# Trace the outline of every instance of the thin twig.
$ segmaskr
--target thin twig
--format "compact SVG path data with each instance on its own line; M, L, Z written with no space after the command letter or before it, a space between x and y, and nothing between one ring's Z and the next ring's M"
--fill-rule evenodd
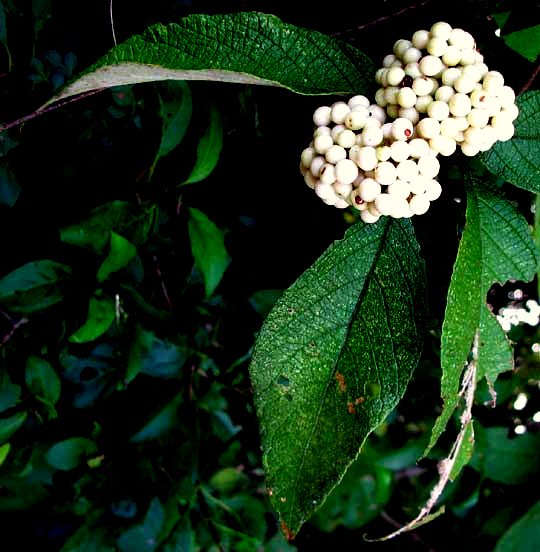
M467 428L472 419L472 410L476 388L478 349L478 332L476 332L474 339L472 350L472 359L465 371L459 396L465 400L465 405L460 420L461 427L459 433L448 457L439 462L438 468L439 472L439 480L435 486L431 491L429 498L426 503L422 508L416 518L394 532L384 537L375 539L364 539L370 542L385 541L412 530L441 513L441 510L434 514L430 513L441 496L448 483L457 460L467 432Z
M382 16L377 19L364 24L357 27L334 33L330 36L339 36L343 34L347 34L359 31L376 24L392 18L396 16L400 15L410 10L418 8L424 6L432 0L424 0L423 2L403 8L391 14Z
M538 60L537 66L526 83L523 86L520 91L519 90L518 96L522 94L529 89L540 72L540 60Z
M106 89L104 88L100 88L71 97L65 101L54 104L45 108L41 108L30 114L16 120L10 123L4 125L0 125L0 132L7 130L16 126L24 123L38 116L55 110L76 101L80 100L97 93Z
M28 319L22 318L16 322L6 313L2 311L0 311L2 315L10 321L12 327L8 334L4 336L0 342L0 347L2 347L13 335L18 328L29 321Z
M110 15L111 27L114 44L116 46L117 46L117 42L115 34L113 16L113 0L110 0Z
M155 266L156 272L160 280L160 282L163 294L169 309L171 312L173 311L172 304L169 297L164 281L162 275L157 258L156 256L152 256L155 263Z

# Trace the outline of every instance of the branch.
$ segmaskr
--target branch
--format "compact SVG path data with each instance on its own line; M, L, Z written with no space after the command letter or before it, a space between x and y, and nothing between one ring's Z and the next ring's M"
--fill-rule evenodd
M6 313L0 310L0 314L2 314L11 323L12 327L8 334L4 336L0 342L0 347L2 347L13 335L18 328L29 321L28 319L22 318L16 322Z
M439 474L439 480L431 492L428 500L421 510L416 518L396 531L384 537L376 539L364 539L370 542L383 541L388 540L416 528L433 519L444 512L444 506L432 514L432 510L441 496L449 481L454 479L453 471L461 449L465 439L469 425L472 419L472 410L476 388L477 372L478 344L478 330L474 338L472 353L473 357L465 372L459 396L465 400L465 406L460 419L461 428L459 433L448 457L440 461L438 466Z
M534 81L540 72L540 59L537 64L535 69L528 80L523 86L519 92L518 95L520 95L527 91Z
M339 36L343 34L347 34L359 31L376 24L392 18L402 14L410 10L418 8L424 6L432 0L424 0L423 2L403 8L393 13L388 15L382 16L377 19L354 28L348 29L344 31L339 31L335 33L331 34L331 36Z
M0 125L0 132L4 131L26 122L38 116L55 110L71 103L82 99L102 91L106 88L101 88L87 92L86 92L45 108L40 108L34 112L30 114L5 125Z

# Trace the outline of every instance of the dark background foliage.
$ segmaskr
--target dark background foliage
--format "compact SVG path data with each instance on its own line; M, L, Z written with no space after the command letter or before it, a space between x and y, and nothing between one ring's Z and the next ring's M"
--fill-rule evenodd
M444 495L448 513L423 527L390 543L366 543L362 536L379 537L414 517L436 479L436 460L446 454L454 435L446 435L429 458L416 465L440 408L439 337L448 286L465 212L459 160L445 160L446 192L425 217L415 217L414 225L427 265L430 309L429 336L422 359L402 403L370 439L364 454L333 500L288 544L281 538L265 493L259 446L260 442L247 368L255 335L274 300L353 222L353 217L324 205L300 180L297 160L311 133L311 113L327 99L297 96L285 90L199 82L190 84L194 103L192 120L181 146L159 162L151 181L147 175L160 142L159 85L147 84L105 91L39 117L0 136L8 171L0 182L3 197L17 197L0 205L1 277L29 262L47 258L70 267L73 275L62 289L63 301L41 312L4 311L0 319L2 420L25 411L25 425L9 440L11 448L0 470L0 525L4 544L57 552L72 535L79 535L85 545L69 544L68 550L316 550L355 548L377 550L492 550L502 533L537 500L538 462L523 463L525 458L538 458L538 425L531 420L539 406L537 355L530 349L537 339L536 328L525 325L514 328L518 370L500 377L498 407L485 407L480 392L474 414L487 433L477 452L489 458L490 470L477 458ZM368 54L378 64L398 38L443 19L474 34L489 66L502 70L509 85L519 91L529 80L535 67L497 38L491 14L511 10L509 26L517 31L539 21L536 3L457 0L451 3L434 0L410 7L401 2L333 3L169 1L114 1L114 32L119 43L156 22L168 23L191 13L221 13L253 10L276 14L287 22L337 36ZM108 1L83 4L58 0L26 2L4 1L8 48L0 53L0 120L8 123L40 107L68 78L92 64L113 46ZM119 199L139 209L155 207L154 216L143 237L134 240L138 255L99 286L95 276L106 255L62 242L60 229L84 221L93 209ZM188 229L188 206L202 210L220 229L226 229L225 246L232 261L215 293L207 299L199 272L194 271ZM223 117L224 141L217 168L205 181L176 190L192 169L211 101ZM98 287L109 297L118 298L116 324L94 342L78 344L66 340L86 319L89 301ZM28 356L42 358L61 381L60 398L51 406L28 383ZM73 469L62 469L48 456L53 446L73 437L88 439ZM515 284L494 290L489 299L497 311L517 287L525 292L516 303L537 297L535 284ZM532 223L531 194L503 187ZM525 423L531 438L523 449L512 448L515 427ZM523 478L510 476L500 457L512 457ZM517 412L511 407L520 391L529 395L527 409ZM500 441L498 454L487 446ZM127 226L139 224L130 214ZM503 435L488 432L504 427Z

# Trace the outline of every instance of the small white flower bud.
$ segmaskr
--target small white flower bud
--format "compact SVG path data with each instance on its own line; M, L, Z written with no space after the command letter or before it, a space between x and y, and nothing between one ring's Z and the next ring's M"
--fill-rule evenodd
M462 58L462 54L461 49L456 46L449 45L446 50L442 56L442 60L445 65L449 67L453 66L457 66L460 62Z
M320 178L321 182L328 184L332 184L336 181L335 170L335 165L327 163L321 167L320 172Z
M375 205L378 211L383 215L390 215L394 208L395 197L389 194L385 193L380 193L375 199Z
M383 67L388 68L392 67L397 60L398 62L398 58L393 54L387 54L383 59Z
M418 175L418 166L416 162L410 159L399 162L396 168L397 174L398 179L407 182L414 180Z
M375 223L379 220L380 216L381 215L376 215L372 214L369 210L361 210L360 215L361 219L366 223L371 224L371 223Z
M380 106L376 104L371 104L368 108L368 119L374 119L378 121L381 125L385 122L386 118L386 113L384 109Z
M421 50L413 46L404 51L403 55L402 56L403 63L407 64L411 64L415 63L416 64L422 56Z
M358 188L361 198L366 202L370 202L374 201L377 196L381 193L381 187L379 183L375 180L371 178L365 178L360 184Z
M349 197L352 191L352 184L350 183L346 183L339 181L338 181L334 183L333 187L335 192L337 196L343 199L345 199Z
M455 138L460 131L460 126L459 122L454 118L450 117L440 122L440 134L447 137L456 139Z
M462 117L467 116L471 109L471 101L468 95L461 93L457 93L449 100L449 104L450 112L456 117Z
M441 121L449 116L450 111L447 103L443 101L434 101L428 106L427 111L428 116L436 120Z
M409 142L410 148L409 152L411 157L418 158L422 157L429 154L430 149L429 144L425 139L421 138L415 138Z
M445 70L444 70L441 76L441 80L444 85L449 86L453 86L456 80L461 76L462 72L460 68L455 67L451 67Z
M450 44L458 47L463 50L474 49L475 45L475 41L471 34L462 29L456 28L451 30L450 36L447 38Z
M390 147L391 151L391 158L398 163L405 160L409 157L410 153L410 147L408 143L404 141L399 141L399 140L392 143Z
M425 195L429 201L434 201L439 198L442 192L442 188L440 184L437 180L431 179L426 180L426 188Z
M358 153L356 161L359 167L364 171L369 171L374 170L378 163L375 147L364 146L366 147L361 147Z
M391 148L388 146L384 145L376 148L376 155L378 160L382 162L388 161L391 157Z
M435 178L439 172L440 168L440 164L436 156L432 154L421 157L418 161L418 169L421 175L425 176L429 178Z
M326 163L326 159L322 156L317 156L315 157L314 157L311 163L310 168L311 173L314 177L319 178L321 167Z
M507 86L503 86L501 90L499 91L497 95L501 103L501 108L507 108L513 105L515 101L515 93L511 87Z
M415 48L421 49L425 48L430 38L430 33L426 30L418 30L413 34L412 39L412 43Z
M434 98L430 95L422 95L424 96L419 96L415 105L415 109L416 109L418 113L426 113L429 106L432 102Z
M448 103L451 97L455 94L455 90L452 86L444 85L443 85L436 90L435 95L435 100L439 101L443 101Z
M328 135L319 135L315 137L313 142L315 151L318 153L323 154L334 144L332 136Z
M418 122L419 118L419 114L416 108L417 107L403 107L399 109L399 118L403 118L408 120L414 125Z
M375 170L375 180L382 185L389 185L395 182L397 175L397 170L393 163L386 161L378 164Z
M473 143L465 141L461 143L461 150L464 155L469 156L474 156L478 154L480 150L479 149L479 144L477 143Z
M470 126L473 127L483 128L488 124L489 120L489 115L487 109L477 108L472 108L470 112L467 116L468 121Z
M321 106L315 110L313 116L313 120L316 126L328 126L331 121L331 106Z
M352 130L346 129L339 133L336 141L338 145L344 148L348 148L352 147L355 143L356 135Z
M388 68L384 67L379 69L378 69L375 74L375 81L382 86L386 86L387 84L386 77L388 70Z
M416 129L419 136L427 139L431 139L440 134L440 125L439 121L433 118L427 117L428 118L421 119L417 125Z
M410 187L409 183L398 179L391 185L387 189L387 193L396 198L406 199L410 194Z
M461 52L461 57L460 64L463 66L475 65L476 63L477 57L477 53L475 49L462 49Z
M332 184L324 183L320 181L315 185L314 190L318 197L319 197L326 202L331 202L328 204L333 204L338 198L334 191Z
M504 79L501 73L494 71L488 71L484 76L482 81L482 85L485 91L491 94L499 94L502 90L504 86Z
M401 58L404 52L410 48L411 46L412 48L412 43L408 40L403 39L399 39L394 45L394 46L393 50L395 55Z
M395 104L390 104L386 106L386 111L389 117L391 118L395 118L399 117L399 112L401 108L399 105Z
M345 149L341 146L334 144L325 152L325 157L328 163L336 164L338 161L346 159L347 153Z
M419 66L422 73L427 76L434 76L440 73L444 70L444 65L441 59L438 57L430 55L425 55L419 62Z
M386 90L387 89L382 87L377 90L375 94L375 103L381 107L385 107L388 103L388 102L385 95Z
M342 159L336 163L335 170L336 180L345 184L351 184L357 177L359 172L356 164L352 160L348 159Z
M409 207L412 212L416 215L420 215L426 213L430 206L430 202L426 195L422 194L423 195L415 195L410 199L409 203Z
M445 54L448 49L448 44L446 40L436 36L432 37L426 46L427 51L431 56L441 57Z
M456 91L456 92L460 93L467 94L473 91L476 85L476 81L472 77L462 74L454 83L453 85Z
M430 140L430 148L434 151L444 156L449 156L453 154L456 150L456 142L454 139L447 136L440 135Z
M411 77L414 79L423 76L421 71L420 70L418 63L410 63L405 66L404 70L406 75Z
M386 78L388 85L393 86L398 86L401 82L405 76L405 72L403 68L394 66L394 67L389 68Z
M504 142L509 140L514 136L515 129L512 123L509 123L505 125L500 125L495 128L497 135L497 140Z
M331 118L334 123L339 124L343 124L347 115L351 110L351 109L345 102L339 101L332 105Z
M311 163L316 154L314 148L312 147L308 147L303 150L301 154L301 164L304 168L309 169L311 165Z
M412 107L416 104L417 96L411 87L402 87L399 92L397 98L399 106L406 107Z
M319 183L319 179L313 176L313 175L310 171L306 171L304 175L304 180L305 182L311 189L315 189L316 185Z
M357 107L365 107L365 108L369 107L370 103L370 101L366 96L362 95L357 95L353 96L349 99L348 104L351 110L353 110Z
M514 121L519 115L519 110L517 106L518 105L513 104L509 106L504 108L500 111L500 114L510 119L510 121Z
M413 134L414 129L411 121L405 118L397 118L392 124L392 128L391 132L393 137L397 140L407 140L411 138Z
M359 110L354 110L348 113L345 119L344 123L347 128L351 130L359 130L364 127L367 120L367 109L365 109L365 113Z
M430 30L432 36L440 38L447 41L450 37L453 29L447 22L438 22L433 24Z

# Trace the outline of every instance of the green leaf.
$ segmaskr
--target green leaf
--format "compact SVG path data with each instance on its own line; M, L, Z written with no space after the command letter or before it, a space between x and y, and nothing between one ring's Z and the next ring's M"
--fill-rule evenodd
M137 254L137 249L132 243L122 236L111 230L110 233L110 243L109 252L106 258L100 267L97 274L97 281L102 282L109 277L109 275L119 270L127 265Z
M223 15L194 14L168 26L157 24L114 48L46 104L93 90L126 84L164 80L207 80L280 86L302 94L361 93L373 87L374 64L366 56L351 46L315 31L300 28L283 22L275 16L252 12Z
M479 379L485 377L489 385L493 385L499 373L513 369L513 352L504 332L489 308L486 301L488 291L494 283L504 283L510 279L528 281L534 277L537 265L537 254L525 219L499 192L469 176L466 180L467 197L466 226L460 242L448 293L447 304L441 340L441 392L444 402L444 408L433 429L430 442L424 454L428 453L444 430L459 402L458 394L461 376L471 350L475 334L479 331L477 368Z
M306 519L318 508L341 479L357 455L368 434L384 420L403 395L422 349L425 331L425 282L424 265L409 221L384 217L374 225L358 223L349 229L344 239L335 243L284 293L267 318L257 339L250 369L262 439L264 468L273 507L280 514L282 530L291 539Z
M509 11L507 12L503 12L495 14L492 16L495 21L501 30L503 28L507 21L509 17L511 12Z
M139 372L150 376L168 379L176 378L185 362L189 353L186 347L180 344L173 343L168 340L158 338L154 332L138 327L134 336L128 359L126 382L130 383Z
M8 441L15 432L23 425L27 418L27 411L23 411L17 413L12 416L5 418L0 419L0 445L1 445Z
M525 92L517 98L516 103L520 111L518 119L514 122L515 132L513 138L505 142L496 142L492 148L478 157L491 172L514 185L536 193L540 193L540 166L538 162L540 155L540 90Z
M172 400L136 434L131 437L130 442L140 442L151 439L157 438L169 431L178 422L177 409L183 401L182 394L179 394Z
M59 378L51 364L43 359L32 355L27 359L25 373L25 379L28 390L34 395L39 397L48 405L53 406L59 400L61 389L61 383Z
M2 466L6 459L8 455L11 448L11 447L10 443L5 443L4 445L0 446L0 467Z
M116 310L114 299L98 290L90 299L87 319L84 325L81 327L69 337L69 341L77 343L85 343L96 339L104 334L115 320Z
M537 552L540 548L540 501L529 509L527 513L523 516L509 528L498 542L494 552Z
M225 232L217 227L206 215L197 209L193 208L189 208L190 217L188 223L188 227L192 253L194 258L195 267L202 277L205 287L206 297L210 297L218 286L226 269L230 262L230 258L225 248L224 242Z
M527 28L504 35L503 38L507 45L531 62L535 61L540 53L540 24L532 27Z
M45 309L63 300L62 284L71 276L71 268L47 259L28 263L16 269L0 280L0 304L9 310L15 312L30 313Z
M187 130L192 114L192 98L191 91L187 83L182 81L164 81L159 88L160 112L162 120L162 135L160 145L151 169L152 174L159 159L169 154L172 150L176 148L182 140Z
M123 533L118 539L118 545L121 552L152 552L158 547L158 537L165 521L165 511L158 498L154 498L151 502L143 524L135 527Z
M181 185L189 184L199 182L207 178L214 169L218 162L223 143L223 133L221 117L214 105L210 105L209 125L205 133L200 140L197 149L197 159L194 167L187 179Z
M526 483L536 476L540 470L540 435L527 433L510 438L508 436L508 429L504 427L493 427L485 428L476 422L476 450L471 466L491 480L510 485L518 485Z
M58 470L67 471L74 469L84 461L87 456L94 454L97 450L97 446L94 441L86 438L78 437L74 437L57 443L50 448L47 453L46 458L49 465Z
M63 242L89 249L99 254L103 254L106 250L109 243L111 230L121 235L136 246L143 245L154 232L157 225L158 207L153 204L134 204L123 201L114 201L93 209L88 218L80 223L69 226L60 230L60 237Z
M12 382L6 370L3 367L0 371L0 412L2 412L17 405L18 404L21 392L21 387Z
M21 192L21 188L11 170L6 165L0 165L0 205L4 205L11 207L15 204ZM1 28L1 21L0 26Z
M116 547L111 546L106 543L106 539L108 531L104 528L96 527L89 527L85 525L67 540L61 550L61 552L117 552Z

